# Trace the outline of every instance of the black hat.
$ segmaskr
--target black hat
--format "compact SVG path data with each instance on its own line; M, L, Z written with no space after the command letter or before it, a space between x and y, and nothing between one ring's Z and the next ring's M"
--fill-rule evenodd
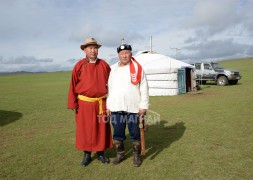
M118 53L123 50L128 50L132 51L132 49L131 45L125 44L120 45L117 49L117 51Z

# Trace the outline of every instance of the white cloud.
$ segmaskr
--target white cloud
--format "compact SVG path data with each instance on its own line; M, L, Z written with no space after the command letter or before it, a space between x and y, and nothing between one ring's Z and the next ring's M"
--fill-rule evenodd
M53 59L48 59L50 58L44 59L36 59L36 58L32 56L28 57L24 56L19 56L21 57L15 57L14 59L14 57L7 59L3 59L1 56L0 61L3 64L33 64L44 63L53 62Z
M43 69L47 68L52 71L61 68L72 68L74 62L84 56L84 53L80 50L80 46L86 38L93 36L103 45L99 52L99 57L105 59L109 62L117 62L117 56L116 50L122 38L134 47L134 52L149 49L149 37L153 36L153 50L166 55L174 57L175 51L170 48L175 47L182 48L180 55L181 59L198 58L196 59L221 58L243 56L248 56L252 55L253 34L253 15L252 11L253 7L253 1L249 0L187 0L159 0L155 1L151 0L138 0L129 2L114 0L109 1L103 0L94 1L80 0L75 0L71 1L65 0L11 0L0 2L0 22L1 26L0 31L1 36L0 41L1 50L0 51L0 63L5 62L5 70L18 70L23 64L22 69L29 68L36 69L40 68ZM14 62L20 62L18 66L7 67L7 63L11 64ZM37 68L32 65L39 62ZM40 62L42 60L52 62ZM210 50L218 48L217 50L213 51ZM3 71L2 64L0 71ZM27 61L21 61L22 58Z
M253 45L249 45L241 44L234 42L233 39L228 39L226 40L218 40L208 41L200 43L192 44L189 46L184 47L184 49L195 52L195 53L188 55L182 58L189 59L201 60L204 59L216 59L220 57L224 58L239 57L249 56L253 56L253 52L249 49L252 49Z
M249 3L243 4L245 5L240 5L240 1L236 0L225 0L221 1L215 0L206 0L204 1L199 1L194 7L192 16L187 20L186 27L188 27L195 30L194 38L190 36L188 40L199 40L204 41L202 40L210 39L214 36L218 34L225 33L223 32L229 33L239 27L245 28L239 33L246 35L252 21L252 12L248 8Z

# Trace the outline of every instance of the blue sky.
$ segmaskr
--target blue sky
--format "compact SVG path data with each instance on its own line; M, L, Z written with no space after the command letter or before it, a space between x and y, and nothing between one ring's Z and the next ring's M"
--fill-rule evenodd
M153 43L153 50L162 54L175 58L175 47L182 50L178 52L177 59L186 61L214 60L253 56L253 0L149 0L137 0L128 2L120 0L99 0L95 1L81 0L11 0L5 1L1 0L0 5L0 72L21 71L48 71L71 70L76 62L84 56L84 52L80 50L80 46L87 37L94 37L103 45L99 50L99 57L104 59L109 63L117 61L117 56L116 49L120 44L123 37L126 43L132 44L134 54L138 51L149 50L150 38L152 35Z

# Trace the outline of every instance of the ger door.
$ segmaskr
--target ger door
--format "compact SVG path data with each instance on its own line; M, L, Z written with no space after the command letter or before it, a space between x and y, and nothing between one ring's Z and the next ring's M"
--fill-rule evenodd
M186 84L185 73L185 69L178 69L178 94L181 94L186 93Z

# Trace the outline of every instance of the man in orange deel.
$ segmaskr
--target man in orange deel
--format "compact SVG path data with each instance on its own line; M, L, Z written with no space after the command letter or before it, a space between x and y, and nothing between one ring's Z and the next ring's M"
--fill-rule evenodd
M76 126L76 149L84 151L84 157L80 165L87 166L91 161L91 152L96 152L97 156L97 159L104 163L109 163L109 159L105 156L104 151L108 148L112 148L112 141L110 125L106 118L106 96L108 92L107 87L108 80L110 71L110 67L104 60L97 58L98 50L101 46L94 38L87 38L81 48L85 53L86 57L77 62L73 69L72 74L69 91L68 98L68 103L67 107L75 112Z

